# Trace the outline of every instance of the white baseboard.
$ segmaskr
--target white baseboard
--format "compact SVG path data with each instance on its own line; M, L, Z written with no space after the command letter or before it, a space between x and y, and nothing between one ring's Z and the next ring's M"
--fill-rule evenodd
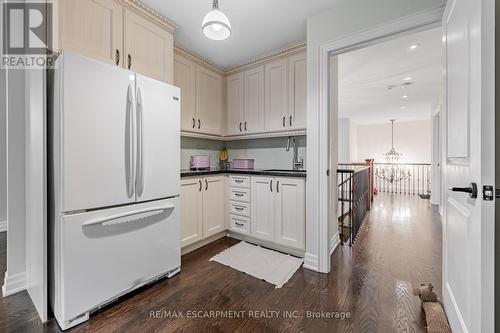
M5 274L4 284L2 287L2 291L3 297L6 297L26 289L26 274L25 272L21 272L13 275L9 275L8 270Z
M314 271L319 271L319 265L318 256L310 253L305 253L304 262L304 263L303 267Z
M330 256L331 256L336 248L340 242L339 232L338 232L330 239L329 246L330 252Z
M226 231L223 231L219 233L211 236L207 238L194 243L181 248L181 255L183 255L209 244L221 238L226 237L227 233Z
M4 221L0 221L0 232L8 231L7 230L7 222L5 219Z

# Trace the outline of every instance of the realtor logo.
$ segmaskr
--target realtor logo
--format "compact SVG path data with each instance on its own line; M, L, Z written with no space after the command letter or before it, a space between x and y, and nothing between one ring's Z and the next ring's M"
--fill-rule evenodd
M52 4L44 2L5 2L2 4L3 20L2 66L23 67L38 67L47 65L47 55L51 55L52 45Z

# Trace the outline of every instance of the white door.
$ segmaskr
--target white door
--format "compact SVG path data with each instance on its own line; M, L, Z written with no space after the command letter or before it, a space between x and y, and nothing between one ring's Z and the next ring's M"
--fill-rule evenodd
M203 211L202 202L202 178L189 178L181 180L181 246L184 247L202 239L203 237L203 232L202 215Z
M196 124L196 65L192 62L185 58L176 54L174 60L174 85L181 89L181 130L195 132Z
M206 238L216 234L226 229L225 226L225 176L215 176L213 177L208 177L204 178L202 183L203 189L203 237Z
M495 157L494 144L495 137L494 126L494 23L494 0L457 0L448 2L443 21L446 56L446 141L446 148L444 174L444 188L455 187L468 187L471 182L477 184L477 198L472 198L466 193L447 190L445 196L445 216L443 228L443 294L444 304L453 332L494 332L494 201L483 200L483 185L495 185L494 172Z
M164 83L141 75L137 74L136 117L137 148L136 169L136 189L137 201L146 201L180 195L180 104L179 100L180 92L179 88Z
M222 82L223 78L218 74L200 66L196 66L196 114L198 118L197 131L206 134L220 135L222 128Z
M276 189L274 213L275 231L275 242L282 245L292 247L299 249L304 249L305 243L305 180L298 178L276 178Z
M307 59L305 52L289 57L289 114L292 118L290 127L293 129L306 129L306 118L307 109L306 111L307 95Z
M265 65L265 127L266 131L282 131L286 129L292 121L288 115L288 70L287 72L288 59L285 58L269 63Z
M133 179L131 164L133 160L132 146L133 140L133 116L135 75L128 71L115 66L105 64L65 51L56 74L56 85L60 87L61 96L60 125L60 135L62 154L63 177L62 181L63 193L62 211L70 211L111 206L134 202Z
M266 177L255 177L251 176L251 235L257 238L270 241L274 241L274 196L276 183L274 178Z
M227 77L226 82L226 135L238 135L243 134L242 122L244 110L244 73L239 73L234 75Z
M243 134L264 132L264 119L265 115L264 108L264 66L262 66L246 71L245 73L244 90L245 88L244 98L245 102L244 111Z

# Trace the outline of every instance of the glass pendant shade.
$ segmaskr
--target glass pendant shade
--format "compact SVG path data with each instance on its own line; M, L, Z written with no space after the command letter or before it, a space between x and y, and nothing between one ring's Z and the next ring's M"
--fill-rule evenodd
M202 27L204 35L209 38L213 40L224 40L228 38L231 34L231 26L229 21L227 17L223 12L219 10L218 5L218 1L214 0L212 10L206 14L202 22Z

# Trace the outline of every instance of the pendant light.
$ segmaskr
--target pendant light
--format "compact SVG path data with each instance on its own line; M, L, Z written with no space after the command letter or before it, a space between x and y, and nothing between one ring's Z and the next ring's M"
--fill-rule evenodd
M207 13L202 22L202 29L205 36L213 40L224 40L228 38L231 34L231 26L229 21L227 17L223 12L219 10L218 5L218 0L213 0L213 6L211 12Z

